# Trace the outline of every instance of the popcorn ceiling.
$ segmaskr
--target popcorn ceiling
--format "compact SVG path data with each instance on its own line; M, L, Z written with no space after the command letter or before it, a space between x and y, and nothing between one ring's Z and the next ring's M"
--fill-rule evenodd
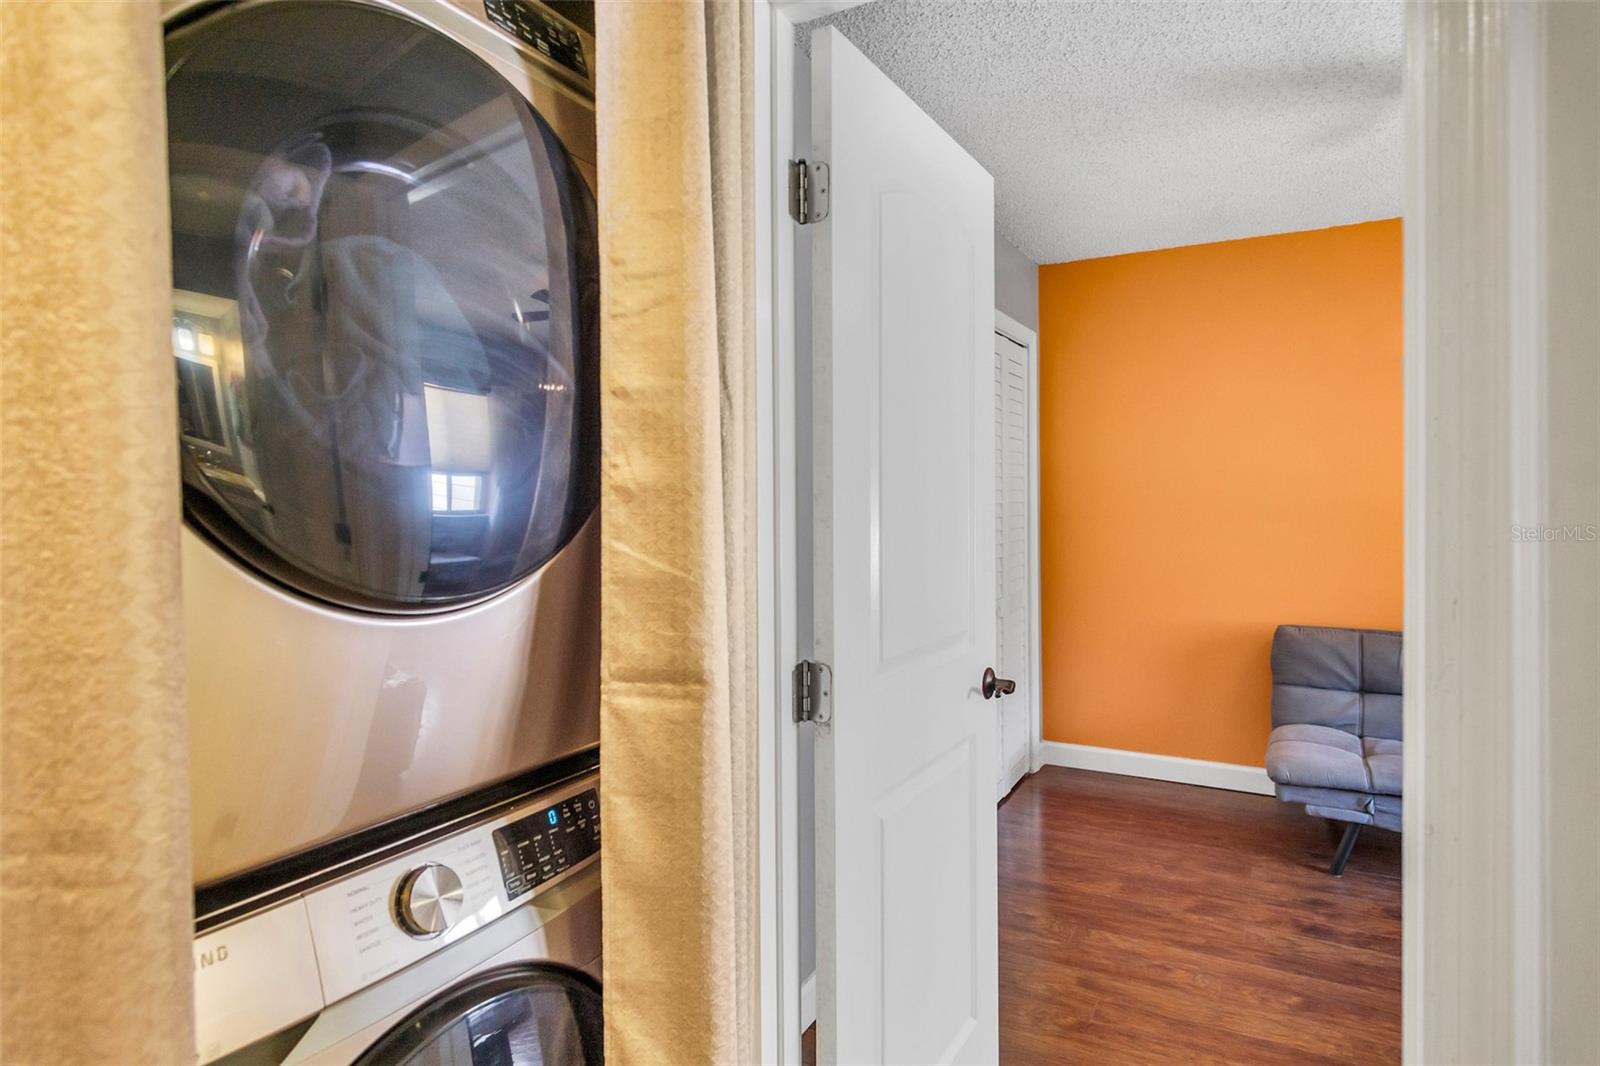
M1404 194L1403 13L1401 2L1222 2L1066 2L878 0L796 28L801 50L809 52L809 28L832 23L958 141L995 177L997 229L1035 262L1048 263L1388 218L1401 214Z

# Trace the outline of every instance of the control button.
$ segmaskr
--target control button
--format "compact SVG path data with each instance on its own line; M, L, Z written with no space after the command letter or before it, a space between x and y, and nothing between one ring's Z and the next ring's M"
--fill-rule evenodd
M484 10L490 21L552 60L587 78L588 70L581 39L575 31L556 20L536 10L523 0L484 0Z
M413 937L426 939L440 936L455 922L464 906L464 888L458 875L448 867L438 863L429 863L405 873L397 885L393 901L394 916L401 929Z

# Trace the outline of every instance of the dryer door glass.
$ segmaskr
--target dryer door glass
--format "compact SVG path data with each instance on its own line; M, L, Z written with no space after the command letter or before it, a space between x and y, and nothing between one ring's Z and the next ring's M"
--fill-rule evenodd
M600 989L587 975L560 967L520 963L473 977L401 1021L358 1059L356 1066L442 1066L582 1066L603 1063L603 1021Z
M186 510L191 522L257 570L302 593L345 605L388 611L454 607L506 588L548 561L589 517L598 497L598 272L593 198L568 144L593 111L552 90L546 115L468 49L408 17L366 5L288 2L225 9L169 34L167 46L174 306L172 323Z

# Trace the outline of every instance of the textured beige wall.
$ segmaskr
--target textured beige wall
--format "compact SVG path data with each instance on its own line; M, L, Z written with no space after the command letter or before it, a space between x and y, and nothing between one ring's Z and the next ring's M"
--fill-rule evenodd
M178 1063L193 1059L187 758L177 544L179 514L174 390L169 345L170 279L160 21L154 3L0 3L3 88L0 92L0 335L0 639L0 1059L7 1063Z

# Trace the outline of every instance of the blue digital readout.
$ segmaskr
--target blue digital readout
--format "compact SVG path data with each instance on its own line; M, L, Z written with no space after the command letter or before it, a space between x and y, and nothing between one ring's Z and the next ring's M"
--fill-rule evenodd
M526 817L495 829L493 837L507 898L514 900L565 874L598 854L600 847L600 831L597 794L591 790L547 808L533 811Z

